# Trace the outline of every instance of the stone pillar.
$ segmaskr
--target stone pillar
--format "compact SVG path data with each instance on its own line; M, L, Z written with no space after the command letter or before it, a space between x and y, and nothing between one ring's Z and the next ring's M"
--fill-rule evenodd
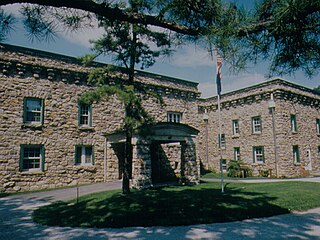
M199 181L199 167L197 162L196 149L196 144L193 142L192 137L185 142L181 142L181 177L182 182L191 183L198 183Z
M132 183L133 187L140 188L146 188L151 186L152 185L152 181L151 172L152 174L151 163L150 142L145 140L138 140L135 145L134 143L133 146L133 166Z

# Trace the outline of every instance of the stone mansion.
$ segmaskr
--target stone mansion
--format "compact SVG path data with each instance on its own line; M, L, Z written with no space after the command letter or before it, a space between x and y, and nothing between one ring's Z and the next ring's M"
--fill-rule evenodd
M320 174L320 94L310 89L279 79L275 79L253 86L221 95L221 135L219 135L217 98L200 99L196 83L145 72L137 71L135 79L136 84L161 96L165 104L160 104L156 97L142 93L143 106L156 121L147 134L142 135L136 134L133 138L132 186L146 187L156 183L182 179L192 182L199 182L201 166L219 172L221 158L225 168L229 160L240 161L251 169L256 177L264 172L275 177L290 177L307 176ZM78 99L83 93L93 88L87 82L87 75L95 67L100 67L104 64L96 63L89 67L85 67L75 58L0 43L0 192L24 191L115 180L122 178L124 155L124 135L118 131L123 124L124 110L123 104L115 95L89 105L79 104Z

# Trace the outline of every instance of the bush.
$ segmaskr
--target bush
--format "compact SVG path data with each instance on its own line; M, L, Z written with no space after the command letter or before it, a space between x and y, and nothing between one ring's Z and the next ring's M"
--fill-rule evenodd
M230 177L240 177L241 175L241 173L240 162L232 160L230 161L229 161L227 169L227 176Z
M242 163L237 161L231 160L228 165L227 172L227 176L230 177L250 177L252 176L252 169L251 169L247 166Z

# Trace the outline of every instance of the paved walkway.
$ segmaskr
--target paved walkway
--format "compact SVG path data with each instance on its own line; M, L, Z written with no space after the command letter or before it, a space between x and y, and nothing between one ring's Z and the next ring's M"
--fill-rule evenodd
M10 197L0 198L0 240L39 239L75 240L98 239L173 239L230 239L234 240L241 239L320 239L320 208L310 210L305 212L288 214L267 218L253 219L237 222L199 225L175 227L150 227L146 228L140 227L117 229L74 228L62 227L47 227L36 224L32 222L31 218L32 210L56 200L65 200L76 197L77 192L77 188L69 188L51 191L9 196ZM79 187L79 194L82 195L103 190L120 188L121 182L115 182L111 183L102 183ZM320 178L314 178L310 179L295 179L301 181L313 181L320 182Z

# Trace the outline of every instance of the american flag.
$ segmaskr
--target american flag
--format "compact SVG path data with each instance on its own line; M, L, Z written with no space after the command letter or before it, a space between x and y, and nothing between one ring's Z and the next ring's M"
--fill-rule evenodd
M220 97L221 93L221 83L222 75L221 71L222 65L222 58L221 56L217 54L216 58L217 62L216 67L217 65L217 74L216 79L217 89L217 93Z

